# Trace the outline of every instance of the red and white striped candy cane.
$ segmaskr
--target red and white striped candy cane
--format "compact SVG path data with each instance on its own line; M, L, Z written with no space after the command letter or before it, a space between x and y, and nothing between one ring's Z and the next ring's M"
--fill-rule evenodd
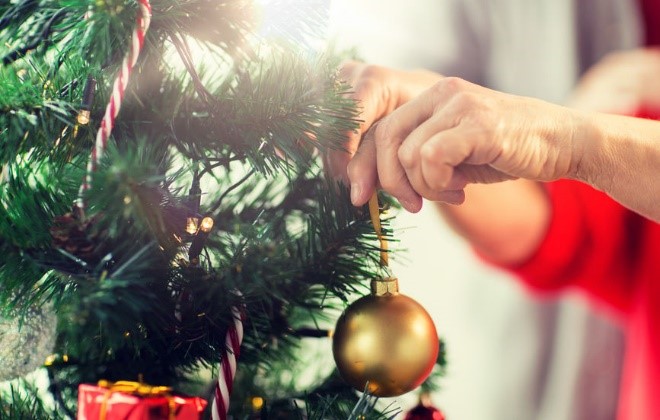
M80 188L79 193L78 205L82 208L83 204L82 196L86 190L90 188L92 174L96 169L98 162L102 156L106 148L108 139L112 131L117 114L118 115L131 72L136 63L143 46L146 33L149 27L151 18L151 6L148 0L138 0L139 4L139 11L136 21L136 25L132 33L131 48L124 58L119 73L114 81L112 93L99 129L97 133L95 144L88 162L86 176Z
M151 7L148 0L139 0L140 12L137 18L137 23L132 35L132 48L124 59L119 73L114 83L112 93L99 129L87 168L86 178L81 186L78 204L82 209L83 205L82 197L84 193L90 187L92 174L96 169L98 162L105 151L108 139L114 126L115 119L119 112L128 81L132 70L143 47L144 39L150 23L151 15ZM242 313L235 307L231 309L234 317L234 324L228 329L225 341L226 351L222 358L220 368L220 375L216 383L212 408L212 419L217 420L226 420L229 406L229 402L236 370L237 359L240 353L240 348L243 337Z
M214 387L214 398L212 404L212 420L227 420L227 414L229 407L229 401L233 386L237 363L240 352L241 343L243 338L243 316L241 312L237 307L232 307L233 323L229 328L226 334L225 341L225 351L221 360L219 376Z

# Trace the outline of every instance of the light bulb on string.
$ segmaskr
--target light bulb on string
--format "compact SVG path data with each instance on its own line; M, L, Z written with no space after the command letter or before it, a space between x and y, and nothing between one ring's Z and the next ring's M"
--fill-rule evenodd
M195 217L188 217L186 221L186 227L185 229L188 234L192 235L196 234L199 228L199 218Z
M80 108L76 118L76 123L73 134L76 138L78 131L78 127L81 125L85 125L89 124L91 116L91 110L93 103L95 93L96 81L90 74L86 81L85 86L83 92L83 96Z
M209 216L205 216L199 224L199 228L193 239L189 249L188 255L190 263L195 265L199 263L199 256L213 227L214 223L213 219Z
M212 218L207 216L203 218L200 224L200 231L205 233L209 233L213 227L214 223L213 219Z

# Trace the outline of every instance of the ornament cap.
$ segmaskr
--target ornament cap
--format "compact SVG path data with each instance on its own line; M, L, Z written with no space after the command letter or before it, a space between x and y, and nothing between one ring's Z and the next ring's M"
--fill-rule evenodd
M391 278L375 279L371 281L371 291L373 295L378 297L399 295L398 279L393 277L389 277Z

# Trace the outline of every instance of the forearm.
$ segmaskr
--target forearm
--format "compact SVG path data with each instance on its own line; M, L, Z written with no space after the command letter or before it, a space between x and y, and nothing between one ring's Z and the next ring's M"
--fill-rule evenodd
M473 184L467 187L465 203L459 206L437 203L437 207L452 228L469 242L478 252L494 262L505 265L514 265L523 262L533 254L544 238L551 216L551 208L549 199L542 185L534 181L516 180L496 184L484 185Z
M578 113L577 117L581 121L580 128L574 138L580 150L573 177L606 193L619 203L632 210L655 221L660 222L660 122L656 121L598 113Z

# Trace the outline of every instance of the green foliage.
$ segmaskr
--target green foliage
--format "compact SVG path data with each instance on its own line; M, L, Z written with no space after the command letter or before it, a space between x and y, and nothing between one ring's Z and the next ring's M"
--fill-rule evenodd
M52 408L48 407L41 398L35 385L22 380L19 384L11 383L8 388L0 391L0 418L16 420L49 419L56 420L65 419L66 417Z
M58 314L57 352L63 359L49 367L59 401L73 410L76 384L101 380L134 380L141 374L147 382L181 388L196 380L200 370L214 369L225 348L225 334L234 321L231 308L242 308L245 332L232 411L242 416L244 398L257 392L268 397L264 414L288 407L301 418L340 418L348 416L358 403L357 395L335 376L302 394L291 387L286 394L260 388L256 371L281 370L295 363L303 334L321 335L353 295L364 292L367 281L381 274L377 242L366 209L353 209L343 188L323 179L318 153L340 148L347 132L357 127L355 104L346 98L347 87L337 79L335 56L310 51L323 2L274 1L264 10L245 0L152 0L153 20L132 75L107 149L83 198L84 212L73 205L122 58L128 50L139 4L131 0L17 0L0 4L0 168L0 301L11 306L52 302ZM98 82L88 125L76 123L88 77ZM185 230L188 222L210 216L215 224L209 232ZM259 26L276 9L285 19ZM35 400L27 400L15 409L41 409Z

